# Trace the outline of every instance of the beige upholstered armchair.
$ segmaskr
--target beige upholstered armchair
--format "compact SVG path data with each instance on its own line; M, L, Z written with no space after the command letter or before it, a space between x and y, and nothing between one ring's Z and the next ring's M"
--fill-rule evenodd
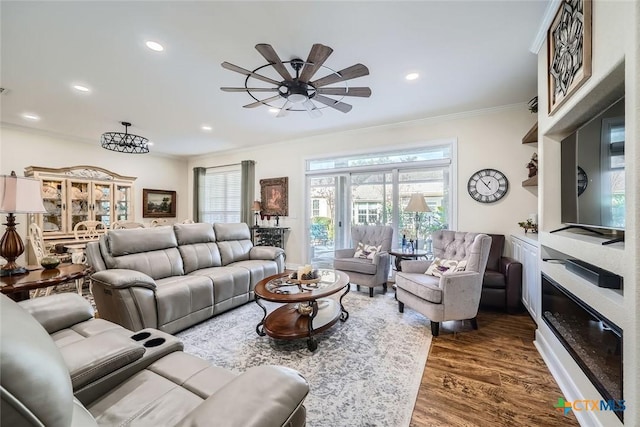
M335 250L334 268L345 272L349 275L351 283L356 284L359 291L360 286L369 287L369 297L373 297L374 288L381 285L386 293L387 283L390 267L390 257L389 252L391 248L393 239L393 228L389 226L352 226L351 232L353 248Z
M424 274L433 262L420 260L402 261L402 271L396 273L396 295L399 305L399 311L403 313L405 304L430 319L432 336L438 336L440 322L452 320L470 320L473 328L477 329L477 315L482 289L482 283L491 245L491 238L484 234L440 230L432 234L435 257L449 262L436 262L430 270L434 275Z

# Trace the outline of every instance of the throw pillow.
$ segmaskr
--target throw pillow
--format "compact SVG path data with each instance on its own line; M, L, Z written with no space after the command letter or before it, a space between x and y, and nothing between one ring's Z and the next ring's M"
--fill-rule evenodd
M437 277L441 277L445 274L450 274L455 272L464 271L467 264L467 260L449 260L445 259L435 258L424 274L431 275Z
M356 247L356 252L355 250L354 258L370 259L372 260L377 252L380 252L381 248L381 245L377 246L371 245L367 245L361 242L359 242Z

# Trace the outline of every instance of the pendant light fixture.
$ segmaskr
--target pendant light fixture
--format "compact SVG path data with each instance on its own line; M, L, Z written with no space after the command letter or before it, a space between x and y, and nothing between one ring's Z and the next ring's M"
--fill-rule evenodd
M148 139L141 136L128 133L128 128L132 124L128 122L120 122L125 128L125 132L107 132L102 134L101 139L101 146L106 149L117 152L139 154L149 153Z

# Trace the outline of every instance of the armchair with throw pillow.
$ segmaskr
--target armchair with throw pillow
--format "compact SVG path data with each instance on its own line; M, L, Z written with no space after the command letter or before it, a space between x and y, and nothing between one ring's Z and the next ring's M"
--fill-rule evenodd
M389 226L371 226L361 225L352 227L351 232L353 248L335 250L334 268L345 272L349 275L351 283L369 288L369 296L373 297L374 288L381 285L385 293L387 288L387 281L390 269L390 257L389 252L391 248L393 239L393 228Z
M405 304L430 319L432 335L438 336L440 322L452 320L471 320L473 328L478 329L476 320L482 289L482 283L491 244L491 238L485 234L459 232L447 230L439 230L432 234L435 259L431 261L418 260L402 261L402 271L396 273L396 295L399 305L399 311L403 313Z

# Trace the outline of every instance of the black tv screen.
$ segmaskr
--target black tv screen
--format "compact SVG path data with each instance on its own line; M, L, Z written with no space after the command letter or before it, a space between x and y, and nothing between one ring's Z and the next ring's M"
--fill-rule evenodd
M561 141L561 221L566 224L617 230L625 230L625 187L624 154L625 134L624 97L614 103Z

